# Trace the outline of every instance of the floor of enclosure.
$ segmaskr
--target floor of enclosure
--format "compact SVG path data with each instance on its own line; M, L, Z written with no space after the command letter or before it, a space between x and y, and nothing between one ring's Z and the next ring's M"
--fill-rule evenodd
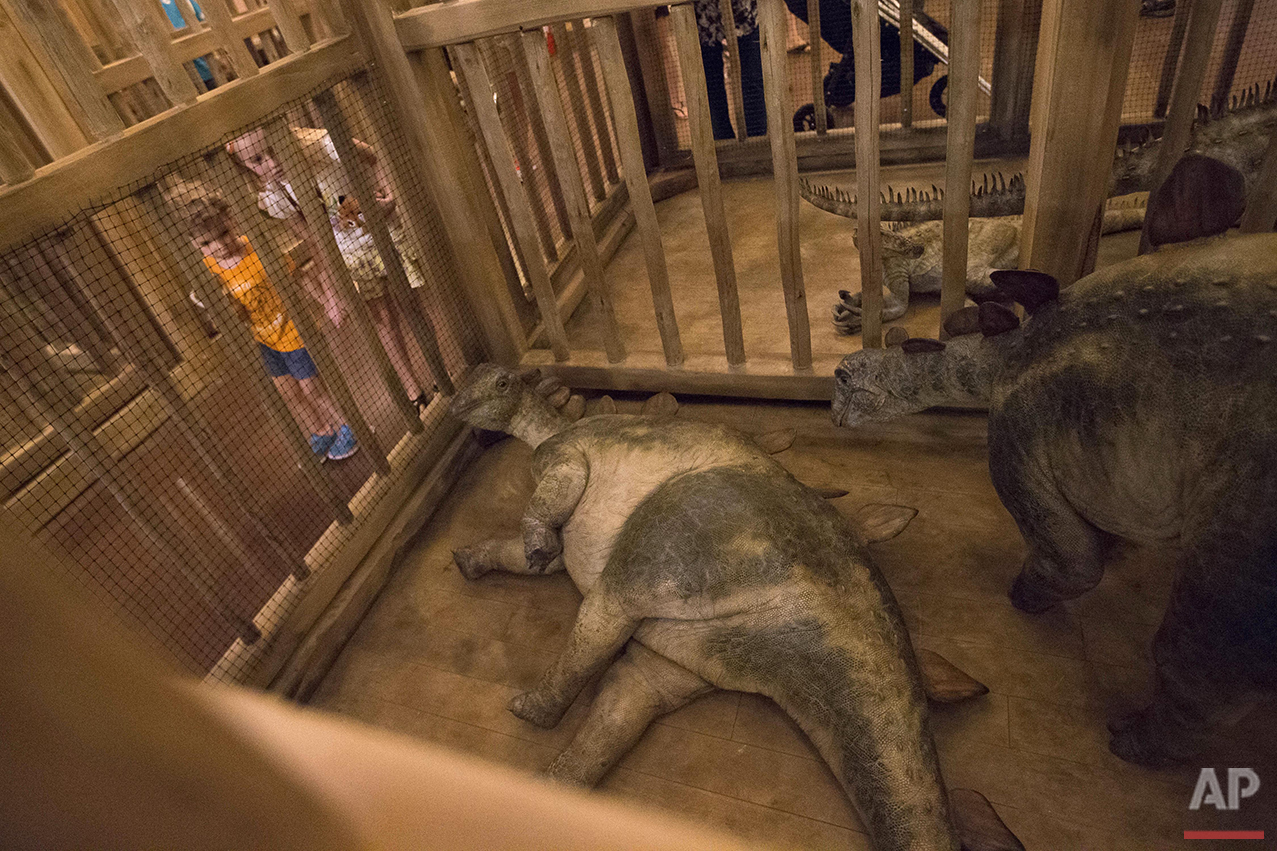
M790 357L788 323L778 261L774 184L770 177L725 181L723 189L739 292L746 355L785 359ZM724 354L722 323L713 265L699 193L693 189L656 205L682 344L688 354ZM834 331L830 313L841 289L860 291L860 264L852 238L855 221L834 215L800 200L799 214L802 266L814 359L860 350L860 335L844 336ZM661 342L656 325L640 237L631 231L606 269L621 333L629 352L661 353ZM933 184L943 186L944 163L883 167L882 184L899 191L911 187L930 191ZM939 294L915 296L905 317L890 324L905 326L913 336L936 337L939 329ZM566 325L572 349L602 350L601 325L589 299L583 301ZM1102 238L1099 265L1136 255L1138 232ZM977 178L999 171L1007 177L1025 168L1026 160L977 161L973 173ZM837 172L810 177L855 191L855 172Z
M1031 851L1180 849L1184 829L1273 829L1277 806L1277 740L1272 736L1277 706L1268 703L1214 743L1199 765L1254 767L1265 785L1235 813L1188 809L1199 766L1153 773L1122 762L1108 753L1105 720L1144 705L1150 690L1149 644L1170 591L1166 553L1130 550L1121 554L1097 589L1056 611L1033 617L1012 609L1005 592L1023 557L1021 538L990 485L985 462L985 419L979 415L919 415L902 424L850 432L833 428L823 405L684 402L678 416L729 423L754 433L792 425L799 437L778 459L806 483L838 485L852 492L834 504L847 512L872 501L915 505L921 513L897 539L873 547L875 557L903 607L915 645L935 650L991 687L990 695L963 704L934 707L932 721L947 783L984 792ZM581 598L566 575L523 577L502 574L467 583L451 562L451 550L487 537L514 534L531 489L528 448L508 440L488 451L465 475L413 548L316 694L313 704L526 772L542 770L572 736L593 693L589 688L556 729L545 731L518 720L504 709L509 697L530 687L563 647ZM860 821L807 741L774 704L758 696L718 692L659 720L602 784L602 792L743 835L754 842L799 849L869 849ZM1195 848L1227 847L1229 843L1193 842Z

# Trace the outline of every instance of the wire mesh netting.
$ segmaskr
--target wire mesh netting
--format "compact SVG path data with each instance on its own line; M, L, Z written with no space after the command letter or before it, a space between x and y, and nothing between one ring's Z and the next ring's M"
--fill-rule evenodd
M223 139L219 147L182 156L149 180L95 200L62 227L1 254L0 498L40 541L62 553L73 574L148 634L185 668L220 679L242 679L306 587L307 578L339 558L353 531L377 510L406 464L444 421L443 388L484 355L481 338L460 293L457 272L428 193L376 81L363 73L332 84Z

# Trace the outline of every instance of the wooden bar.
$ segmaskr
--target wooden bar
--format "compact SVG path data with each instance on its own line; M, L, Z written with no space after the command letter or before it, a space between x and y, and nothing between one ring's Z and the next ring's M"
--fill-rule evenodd
M560 179L570 207L571 229L584 278L603 327L603 342L610 362L622 362L626 354L594 232L588 200L569 134L568 121L560 99L544 35L539 29L523 33L524 49L532 82L543 110L551 150L557 162Z
M257 384L268 415L282 431L286 443L298 467L315 490L332 509L335 517L341 524L351 523L353 516L346 501L322 470L320 459L313 453L288 408L255 354L259 348L248 329L232 311L228 296L206 267L196 248L187 240L165 226L165 220L172 215L166 210L158 188L152 184L137 192L150 231L159 239L161 251L167 252L169 262L182 270L187 284L214 313L217 322L229 344L227 350L245 373Z
M82 111L86 123L84 129L93 140L101 139L123 131L124 125L115 109L94 80L96 60L81 40L60 4L41 0L7 0L8 8L26 32L27 37L40 45L56 70L63 78L70 93Z
M178 477L175 482L179 490L214 535L231 553L239 563L248 567L261 580L270 581L274 573L261 560L248 550L239 536L208 503L200 493L182 478ZM296 578L301 579L309 575L309 569L303 562L300 566L304 573L300 576L293 574ZM183 511L169 511L180 520L186 515Z
M778 252L788 321L792 364L796 370L810 369L812 365L810 327L801 261L798 210L797 160L787 75L786 27L785 8L781 0L762 0L757 8L762 52L762 61L773 169L773 179L777 205ZM878 99L876 89L872 100L875 105Z
M246 35L239 28L222 0L208 0L202 7L211 32L217 43L226 53L237 78L253 77L259 73L258 65L244 42Z
M826 110L823 82L825 72L823 60L823 47L821 35L820 12L820 0L807 0L807 6L809 37L811 83L813 98L815 128L817 135L826 135L828 128L828 118ZM906 122L904 126L910 126Z
M551 29L570 104L577 129L586 175L589 179L591 194L599 202L606 196L606 186L600 164L600 154L586 111L586 95L576 65L575 51L570 47L566 27L562 24L556 24ZM538 100L544 103L552 94L557 100L558 94L557 85L547 92L539 85L534 70L533 83L538 95ZM525 52L532 68L531 49L525 44ZM580 171L574 155L571 161L574 169ZM561 173L565 165L558 162L557 167Z
M25 39L6 10L4 4L0 2L0 77L10 97L50 157L54 159L67 155L87 144L88 140L81 126L84 121L76 101L62 76L53 69L52 64L43 54L38 41Z
M913 119L914 59L913 23L914 19L913 0L900 0L900 104L901 126L905 128L911 128ZM817 0L809 0L810 4Z
M205 27L194 7L192 0L179 0L178 4L179 10L189 32L192 33L202 31Z
M409 52L428 47L441 47L494 35L531 29L565 20L606 17L652 7L651 0L510 0L457 0L442 4L420 6L395 17L396 32L404 50Z
M744 116L745 110L742 83L742 64L740 59L738 38L736 30L732 0L718 0L722 26L727 42L728 64L728 82L736 120L735 127L737 141L743 143L747 138L747 129Z
M299 13L293 0L269 0L269 7L276 25L279 30L290 53L299 53L308 50L310 46L310 41L303 26ZM221 2L221 0L209 0L209 2Z
M228 161L225 168L218 170L220 189L233 210L239 226L247 231L255 251L262 262L270 281L283 300L289 317L300 333L304 345L319 368L320 377L331 392L342 416L349 424L356 437L370 455L375 469L382 475L390 475L390 466L378 439L364 418L351 390L311 312L308 299L284 255L264 226L254 198L233 164ZM234 154L220 153L228 160Z
M587 101L597 136L604 170L608 183L619 183L619 174L615 157L613 152L612 133L600 91L600 73L594 63L590 40L587 35L585 23L582 19L573 22L570 52L578 58L580 63Z
M1032 137L1026 181L1028 188L1021 232L1020 267L1042 270L1055 277L1065 287L1083 274L1091 234L1107 193L1139 8L1138 4L1115 4L1102 0L1046 0L1044 7L1032 103Z
M225 136L242 128L245 114L265 114L309 93L326 81L361 68L365 61L348 36L339 41L313 49L305 54L283 60L276 68L253 79L235 81L217 94L165 116L150 119L100 144L82 149L40 169L32 180L0 190L0 209L5 210L6 226L0 237L0 248L14 245L60 225L83 209L89 201L136 181L144 181L171 162L175 146L186 152L214 146Z
M1185 151L1189 142L1199 97L1205 77L1223 0L1193 0L1193 6L1185 38L1185 45L1163 132L1158 162L1151 185L1156 188L1163 182Z
M1037 39L1037 31L1034 25L1040 17L1040 0L999 0L994 48L991 101L989 124L999 138L1008 140L1028 137L1029 104Z
M0 361L21 394L20 403L31 421L51 425L92 476L101 481L141 530L145 539L156 545L164 559L172 563L192 585L203 602L233 624L247 643L261 636L251 620L240 615L218 594L204 574L210 573L208 561L198 549L189 545L171 524L171 519L145 499L142 486L126 464L115 462L97 435L76 425L69 415L73 406L66 388L67 380L43 359L39 341L29 337L6 299L0 297L0 323L7 346L0 354Z
M1194 0L1177 0L1172 28L1167 49L1164 56L1153 113L1155 119L1165 118L1176 77L1189 20L1191 16Z
M678 144L673 124L673 108L663 70L662 53L653 8L644 8L633 12L631 18L634 32L640 71L652 121L652 127L657 145L659 165L668 165L678 151ZM613 101L613 114L616 121L617 109ZM595 18L595 27L601 18Z
M690 5L673 6L670 13L679 54L687 107L692 150L718 290L726 356L729 366L736 367L746 363L738 289L730 234L727 224L708 102L694 8Z
M974 152L980 49L981 0L955 0L952 9L949 45L949 69L945 182L946 191L943 200L943 246L940 338L947 338L942 325L950 315L963 307L967 280L970 196L965 187L970 187Z
M195 102L198 91L173 53L172 28L158 5L150 0L110 0L150 67L155 78L169 103L174 106Z
M871 0L851 0L851 11L855 60L856 92L854 116L856 149L855 154L857 186L857 227L861 278L862 344L864 348L880 348L882 344L881 328L883 269L881 249L879 169L880 159L879 141L881 75L877 4Z
M610 99L624 175L643 248L653 300L655 316L667 366L678 367L685 359L675 313L659 226L645 170L632 94L615 22L611 17L594 19L591 35L599 57Z
M110 332L85 298L77 290L65 288L37 247L26 245L11 254L10 263L17 266L13 270L34 289L56 328L67 336L67 342L74 342L88 353L96 369L105 375L112 375L119 371L120 365L112 351L113 344Z
M359 294L335 240L326 209L317 194L308 191L296 192L301 212L324 255L340 294L352 307L352 313L356 326L372 353L383 385L409 432L418 433L424 429L417 411L379 339L366 303ZM312 187L317 185L315 175L299 144L282 119L275 119L266 126L267 140L272 149L280 154L279 162L290 185L296 187Z
M1227 41L1224 48L1213 94L1210 103L1222 103L1226 105L1231 91L1239 58L1245 41L1253 10L1255 0L1238 0L1234 8Z
M570 232L570 218L561 189L554 158L549 154L549 141L542 117L542 110L535 90L527 79L528 63L523 43L517 35L504 37L511 50L515 77L524 100L524 106L537 150L537 157L542 167L542 175L546 183L560 231L565 235ZM548 255L552 261L558 258L556 250Z
M1277 219L1277 132L1270 136L1261 164L1260 169L1239 224L1243 233L1271 232Z
M492 158L497 177L511 214L510 223L527 263L525 270L534 291L556 360L565 361L570 357L567 338L547 269L536 248L537 239L531 204L508 151L506 138L491 96L492 88L490 79L474 44L456 44L451 50L464 75L468 100Z
M2 122L0 126L0 180L7 184L15 184L24 182L34 177L34 168L32 164L22 152L18 139L7 122Z

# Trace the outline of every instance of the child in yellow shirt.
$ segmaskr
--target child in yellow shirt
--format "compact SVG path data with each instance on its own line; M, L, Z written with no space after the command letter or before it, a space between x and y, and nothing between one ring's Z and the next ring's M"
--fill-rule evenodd
M287 311L281 297L268 278L262 263L246 237L239 235L229 207L220 196L209 193L185 204L191 240L203 255L205 264L211 273L220 280L241 319L250 326L254 339L258 342L263 362L275 385L309 435L309 444L315 453L334 461L350 457L359 449L351 428L342 419L334 402Z

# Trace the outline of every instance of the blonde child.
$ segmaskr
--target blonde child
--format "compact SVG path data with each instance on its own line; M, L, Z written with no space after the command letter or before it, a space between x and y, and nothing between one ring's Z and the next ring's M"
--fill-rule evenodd
M309 444L314 452L331 460L340 460L355 454L359 448L352 430L343 420L296 328L287 313L281 297L269 279L259 257L245 236L240 235L229 207L219 195L207 193L185 201L185 211L192 242L201 252L208 270L220 280L238 315L250 328L259 348L265 368L305 432L309 431Z
M291 128L316 177L316 188L325 206L338 248L360 295L368 307L381 342L409 396L420 408L430 401L425 382L419 379L408 352L400 309L385 288L387 271L355 200L350 179L326 130ZM267 144L264 130L258 128L235 139L228 147L237 160L257 179L259 207L270 216L283 220L296 237L314 243L311 224L304 219L293 187L286 180L273 150ZM419 288L425 283L414 248L406 239L395 212L395 201L380 160L368 145L352 139L357 153L372 170L377 188L376 200L389 221L390 233L412 288Z

